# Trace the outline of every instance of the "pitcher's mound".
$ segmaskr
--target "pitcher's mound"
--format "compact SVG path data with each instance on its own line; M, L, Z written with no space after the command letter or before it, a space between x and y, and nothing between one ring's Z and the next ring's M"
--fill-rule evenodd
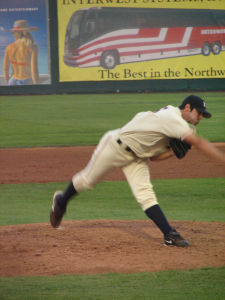
M211 222L204 222L172 221L172 225L190 242L191 246L185 248L167 247L163 245L162 234L151 221L145 220L124 221L114 220L93 220L91 221L65 221L59 229L53 229L48 223L8 226L0 226L0 255L1 261L0 276L19 276L65 274L90 274L114 272L118 273L151 272L165 270L185 269L205 267L216 267L223 266L225 261L225 242L224 237L225 223Z

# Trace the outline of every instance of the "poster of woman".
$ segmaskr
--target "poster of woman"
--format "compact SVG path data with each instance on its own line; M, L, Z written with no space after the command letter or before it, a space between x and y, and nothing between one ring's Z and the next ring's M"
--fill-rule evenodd
M48 9L46 0L35 1L33 0L26 0L22 1L16 0L2 0L0 3L0 85L24 85L47 84L51 84L50 71L49 45L48 32Z

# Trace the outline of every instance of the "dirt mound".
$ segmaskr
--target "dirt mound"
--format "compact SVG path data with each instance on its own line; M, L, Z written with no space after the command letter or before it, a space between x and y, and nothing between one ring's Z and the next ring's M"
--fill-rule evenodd
M0 226L0 253L1 261L0 276L21 276L63 274L90 274L114 272L118 273L147 272L205 267L218 267L224 265L225 257L225 243L224 239L225 223L212 222L208 223L175 221L171 223L190 241L191 246L185 248L167 247L162 244L162 236L158 229L149 221L93 220L95 221L67 221L62 223L63 227L59 229L53 229L47 223L10 226Z

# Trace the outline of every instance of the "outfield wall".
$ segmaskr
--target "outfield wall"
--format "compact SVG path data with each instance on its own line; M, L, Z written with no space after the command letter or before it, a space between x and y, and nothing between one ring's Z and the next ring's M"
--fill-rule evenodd
M121 75L126 67L133 72L144 73L138 66L149 66L148 69L154 70L158 64L162 74L164 66L168 71L177 61L178 69L181 65L177 58L157 60L138 64L129 64L117 67L113 70L108 70L109 77L96 80L100 68L73 68L65 66L62 61L65 33L66 27L72 14L71 10L75 11L83 7L77 2L82 3L86 1L62 0L41 0L46 2L46 9L48 33L48 50L49 74L40 73L41 84L21 86L8 86L4 85L3 73L0 74L0 94L50 94L73 93L107 93L130 92L164 92L187 91L210 91L225 90L225 75L221 75L215 78L208 73L199 70L207 69L213 71L219 66L221 70L225 72L225 51L221 51L220 55L210 55L205 65L205 57L196 54L193 59L189 57L183 59L186 63L190 60L191 64L185 65L185 69L194 67L198 70L192 78L184 79L181 75L178 80L172 72L171 79L157 78L153 79L133 80L133 77L126 81L126 77L121 78ZM66 79L69 72L77 79L73 81ZM40 54L39 61L41 62L43 58ZM170 66L167 61L172 61ZM91 6L88 3L85 8ZM87 78L85 81L79 78ZM218 0L218 7L221 8ZM122 7L126 4L119 4ZM146 4L141 4L145 8ZM201 6L207 4L197 4ZM197 65L199 61L200 67ZM197 9L201 8L196 6Z

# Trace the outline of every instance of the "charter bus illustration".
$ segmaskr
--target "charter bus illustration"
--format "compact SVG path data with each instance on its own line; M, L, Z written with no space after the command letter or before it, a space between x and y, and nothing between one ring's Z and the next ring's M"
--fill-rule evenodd
M74 12L68 23L65 36L64 55L63 59L65 64L72 67L101 67L105 69L112 69L121 64L185 56L196 55L216 55L225 50L225 10L162 9L148 8L100 7L89 7L91 8L81 9Z

